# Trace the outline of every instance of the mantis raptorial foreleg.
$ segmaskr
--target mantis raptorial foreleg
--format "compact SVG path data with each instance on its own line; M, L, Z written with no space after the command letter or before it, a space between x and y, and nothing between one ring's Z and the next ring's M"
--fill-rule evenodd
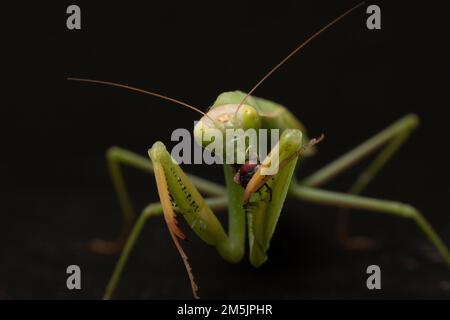
M414 129L418 126L419 120L417 116L413 114L408 114L368 140L311 175L305 179L301 181L302 185L313 187L321 186L334 177L343 172L351 166L362 160L365 157L379 149L384 145L386 146L381 150L377 156L359 176L349 190L348 193L353 194L359 194L365 189L368 184L380 171L383 167L399 149L410 135ZM370 239L363 237L349 237L348 232L348 208L343 208L339 214L339 218L337 228L337 236L338 242L347 248L354 249L365 248L371 245Z
M98 239L94 240L90 243L90 249L96 253L109 254L115 253L121 249L136 219L136 215L126 185L121 166L124 165L152 174L154 173L153 165L148 157L144 157L128 150L117 147L110 147L106 153L107 164L114 188L122 210L122 219L123 223L121 231L115 240L111 241L107 241ZM224 186L192 175L188 175L193 184L204 194L210 196L222 196L226 194L226 190Z
M123 248L121 255L115 267L112 275L108 283L103 299L110 299L114 293L124 268L139 236L145 223L152 217L161 215L163 211L161 204L158 202L147 205L142 211L134 225ZM227 206L227 197L218 197L216 198L210 198L205 200L208 205L215 210L225 209Z
M158 193L163 210L165 220L172 238L181 256L190 280L194 297L198 298L197 293L197 287L186 256L179 242L179 239L186 240L185 236L178 226L175 212L180 213L198 237L206 243L215 247L220 255L226 260L230 262L236 262L240 261L244 253L245 233L245 217L242 213L242 210L229 210L229 224L228 233L226 233L221 224L210 207L194 185L179 166L173 159L162 142L156 142L148 152L153 164ZM233 194L228 194L229 201L235 200ZM242 201L242 190L240 194L238 201Z
M410 205L395 201L377 199L319 189L293 183L291 186L291 192L295 197L304 201L324 205L329 205L343 208L347 208L377 212L395 215L400 217L412 219L433 244L442 256L447 265L450 267L450 254L446 246L428 222L417 209Z

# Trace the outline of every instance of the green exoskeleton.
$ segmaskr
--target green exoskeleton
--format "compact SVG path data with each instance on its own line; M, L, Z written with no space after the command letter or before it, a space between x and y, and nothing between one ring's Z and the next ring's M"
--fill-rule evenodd
M147 91L111 82L74 78L69 79L116 86L162 98L195 110L203 114L194 131L197 140L203 142L201 136L212 130L220 130L225 136L225 129L279 129L280 135L279 141L261 163L243 169L243 165L224 164L225 186L185 173L173 159L162 142L156 142L148 151L149 159L117 147L108 150L107 157L110 172L123 212L124 226L118 240L113 243L100 241L93 242L92 248L98 252L114 252L123 246L122 253L106 290L104 298L111 298L129 255L144 225L149 218L163 214L173 240L182 257L191 283L193 294L197 297L197 287L186 256L178 240L186 238L177 224L177 215L183 217L198 237L208 244L215 247L220 255L229 262L235 263L243 259L247 235L250 263L257 268L268 259L267 252L286 198L295 198L303 201L342 208L343 221L349 209L364 210L394 215L413 220L441 254L446 263L450 268L450 255L448 249L424 217L414 207L399 202L358 196L390 159L418 125L418 116L411 114L406 116L363 143L309 176L298 181L296 172L298 159L308 157L314 153L314 146L323 138L309 139L304 126L287 108L277 103L253 96L254 90L276 70L309 42L350 12L363 5L360 3L337 18L310 37L273 68L247 93L238 91L221 93L206 114L194 107L178 100ZM127 165L155 175L160 202L150 204L144 208L137 219L127 191L120 165ZM377 151L377 156L355 181L348 193L329 191L321 187L357 162ZM341 242L350 247L361 247L369 244L364 239L349 237L343 224L338 235ZM271 175L262 175L262 169L273 161L275 152L279 162L279 172ZM212 210L228 208L228 228L224 228Z

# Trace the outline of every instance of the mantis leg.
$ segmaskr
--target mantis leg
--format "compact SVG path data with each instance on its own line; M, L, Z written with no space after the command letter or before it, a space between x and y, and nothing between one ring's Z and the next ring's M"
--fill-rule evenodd
M90 245L90 249L96 253L109 254L113 254L120 250L136 219L135 211L133 207L121 168L124 165L152 174L154 173L153 165L148 157L144 157L128 150L117 147L110 147L106 154L107 163L112 182L122 210L122 218L123 224L118 236L114 241L107 241L96 239ZM225 195L226 191L225 187L220 185L192 175L188 175L195 186L206 195L215 196Z
M158 193L167 226L175 245L181 256L190 280L194 297L198 298L197 293L197 287L186 255L183 250L179 240L186 240L186 237L178 226L176 214L181 214L195 234L206 243L215 247L220 255L229 262L237 262L241 260L244 253L245 233L245 217L242 206L242 197L243 191L235 186L230 187L230 178L232 181L232 175L226 175L228 188L227 197L229 204L228 234L223 229L222 225L208 204L181 168L173 159L162 142L156 142L148 152L153 164ZM224 166L226 172L230 170L231 166Z
M417 209L410 205L395 201L383 200L355 195L335 192L314 188L293 183L291 189L292 195L299 199L309 202L324 205L337 206L335 207L357 209L389 214L413 220L442 256L446 264L450 267L450 254L446 246L429 223Z
M360 194L367 186L372 179L380 172L383 167L399 149L417 126L419 122L417 116L413 114L409 114L399 120L359 146L340 157L323 168L314 173L301 182L302 184L313 187L317 187L322 185L345 170L373 152L385 145L374 160L369 165L357 178L350 188L348 193L353 194ZM337 236L338 242L346 248L355 249L360 249L368 247L372 245L370 239L363 237L349 237L348 232L348 208L342 208L339 214L337 228Z
M117 262L112 275L107 285L103 299L110 299L114 293L130 254L132 251L145 223L149 220L149 218L161 215L163 212L162 205L158 202L150 204L143 209L132 229L124 246L118 262ZM217 197L204 200L210 205L210 207L218 210L227 207L227 197Z

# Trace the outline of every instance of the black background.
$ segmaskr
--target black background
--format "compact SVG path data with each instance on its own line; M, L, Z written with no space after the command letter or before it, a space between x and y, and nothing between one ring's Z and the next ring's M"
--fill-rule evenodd
M142 154L158 139L171 146L170 135L174 128L190 128L199 115L170 103L118 89L65 81L67 75L122 82L173 96L206 110L219 93L229 90L249 90L265 72L308 36L353 5L354 1L218 2L164 1L128 2L73 1L82 9L82 31L66 30L66 7L73 2L51 5L32 2L5 9L6 27L1 27L2 49L1 129L2 133L0 224L0 298L100 298L118 256L97 256L82 249L83 244L93 238L113 238L120 226L119 208L106 170L104 154L109 146L118 145ZM388 2L376 1L382 7L382 30L370 31L365 27L366 12L362 8L322 35L276 73L257 90L255 94L287 105L304 123L312 136L325 132L327 137L316 157L305 164L304 172L312 172L407 113L416 112L422 120L420 128L367 190L366 195L399 200L415 205L421 210L448 244L450 223L447 204L449 196L447 130L450 117L448 81L448 29L445 9L437 3L402 1ZM337 209L308 205L291 200L287 202L271 245L268 262L260 269L253 269L246 260L236 265L230 265L188 231L191 242L185 246L200 287L200 295L206 298L450 298L450 273L413 223L399 218L359 212L352 216L352 233L371 236L380 241L380 247L368 252L345 252L333 241ZM189 298L191 294L183 266L162 220L157 218L146 226L122 278L117 298ZM125 170L137 208L157 199L153 178L134 170ZM365 289L366 266L377 263L382 269L382 290L374 292ZM82 268L82 291L67 291L65 268L72 263ZM185 170L222 182L221 167L185 166ZM359 167L328 186L332 189L346 191Z

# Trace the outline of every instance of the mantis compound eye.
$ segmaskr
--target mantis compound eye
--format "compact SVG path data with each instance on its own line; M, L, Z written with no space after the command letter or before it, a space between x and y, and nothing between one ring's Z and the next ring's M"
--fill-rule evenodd
M251 128L255 129L259 129L261 125L261 119L257 111L253 106L243 104L239 109L236 115L236 124L245 130Z

